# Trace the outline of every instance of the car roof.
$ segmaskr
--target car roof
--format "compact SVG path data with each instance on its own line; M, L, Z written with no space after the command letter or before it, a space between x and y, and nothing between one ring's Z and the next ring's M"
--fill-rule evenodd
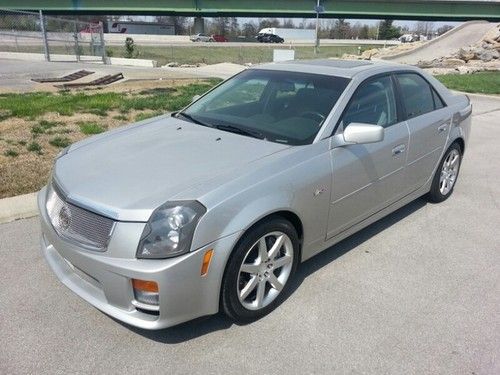
M269 63L253 66L252 69L258 69L277 70L321 74L351 78L362 72L370 74L371 73L376 74L387 71L391 71L412 68L405 65L384 61L362 60L325 59L316 59L314 60L297 60L281 62Z

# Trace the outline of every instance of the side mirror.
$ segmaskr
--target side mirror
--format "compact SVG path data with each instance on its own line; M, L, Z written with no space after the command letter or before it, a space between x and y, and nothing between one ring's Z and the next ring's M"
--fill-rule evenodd
M343 136L344 140L346 144L363 144L379 142L384 139L384 128L379 125L368 124L362 123L351 123L344 129Z
M193 102L197 100L202 96L200 95L194 95L192 99L192 103Z

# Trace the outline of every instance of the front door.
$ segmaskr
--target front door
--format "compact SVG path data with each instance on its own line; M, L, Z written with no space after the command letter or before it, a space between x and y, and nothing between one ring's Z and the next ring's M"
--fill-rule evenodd
M327 236L329 238L339 234L402 197L405 171L406 155L409 139L409 132L406 122L398 120L398 112L396 104L393 81L390 76L381 76L363 82L355 92L342 117L339 129L340 133L351 122L381 125L385 128L383 141L370 144L361 144L349 145L332 149L330 153L333 171L332 191Z

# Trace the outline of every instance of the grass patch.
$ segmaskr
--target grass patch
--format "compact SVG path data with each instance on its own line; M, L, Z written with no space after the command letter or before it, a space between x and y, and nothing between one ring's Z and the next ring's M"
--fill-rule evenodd
M135 121L139 121L146 120L146 119L162 115L164 113L160 111L155 111L157 112L146 112L140 113L135 117Z
M288 49L289 45L285 42L283 45L254 43L245 46L225 47L210 43L198 43L191 46L146 46L138 44L135 47L139 58L156 60L161 65L174 61L180 64L188 64L203 63L212 64L224 62L229 62L241 64L248 63L256 63L271 62L273 58L273 49ZM295 59L306 59L336 57L341 57L344 53L357 55L361 46L361 53L369 49L376 48L380 48L380 45L357 45L354 40L352 45L322 45L316 55L313 46L291 46L295 51ZM33 46L2 46L3 51L44 53L39 47ZM108 46L106 49L110 55L117 57L124 57L125 50L123 46ZM68 52L64 47L58 46L51 46L51 53L57 53L68 54ZM89 50L86 54L91 54Z
M42 148L40 144L38 142L34 141L27 146L27 150L31 152L34 152L40 155L42 154Z
M52 145L52 146L60 148L64 148L70 145L71 143L70 139L66 137L62 137L58 136L53 138L48 142Z
M140 58L157 60L160 65L175 61L181 64L192 64L201 63L212 64L224 62L229 62L241 64L248 63L256 63L271 62L273 58L273 49L287 49L290 47L286 43L282 45L274 45L270 44L264 45L256 45L229 47L215 46L209 43L192 46L172 46L168 47L152 46L145 46L137 45ZM352 45L344 46L321 46L319 50L318 54L314 54L314 46L297 46L293 47L296 59L306 59L336 57L341 57L344 53L353 54L358 54L358 45ZM119 46L110 46L109 49L113 51L114 56L123 56L123 48ZM365 45L361 45L361 53L365 50L381 46Z
M471 74L454 74L440 75L434 76L447 87L454 90L472 93L495 94L500 94L500 72L479 72Z
M61 122L49 121L45 120L41 120L38 124L38 125L33 126L31 129L32 134L37 135L41 134L50 133L49 129L56 128L54 127L65 125Z
M11 118L11 114L10 111L5 110L1 109L0 110L0 121L2 121L9 118L10 116Z
M194 95L204 93L220 81L219 79L210 79L202 82L171 88L170 92L149 90L147 95L133 94L127 94L112 92L89 94L81 92L73 93L40 93L8 94L0 98L0 109L5 110L10 117L33 118L48 113L57 113L68 116L81 112L97 114L101 116L106 116L108 111L115 109L125 113L131 110L177 111L190 103ZM32 134L43 134L50 128L56 126L55 123L41 121L37 126L33 127Z
M167 94L175 92L175 88L171 87L157 87L159 88L154 88L143 90L138 93L141 95L150 95L163 94Z
M16 157L20 154L18 152L12 149L9 149L4 152L4 154L5 156L10 157Z
M133 121L136 116L141 119L180 109L189 103L194 95L203 93L221 80L200 80L175 82L158 81L155 85L149 82L128 87L125 92L119 85L113 86L118 88L117 92L97 91L71 91L60 93L0 94L0 114L13 118L0 123L0 198L37 191L46 183L53 165L53 159L61 149L90 135L104 130L117 128L123 124ZM72 114L75 116L66 116L62 114ZM61 116L53 116L56 112ZM41 120L50 119L55 121Z
M98 134L104 132L105 128L98 124L93 122L80 122L79 124L80 130L83 134L88 135Z
M102 117L106 117L108 113L109 112L105 109L101 108L98 108L94 109L90 109L85 112L97 115Z

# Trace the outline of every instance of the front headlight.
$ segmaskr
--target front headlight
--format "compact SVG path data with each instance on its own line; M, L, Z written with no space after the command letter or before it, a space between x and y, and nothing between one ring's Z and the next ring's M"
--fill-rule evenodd
M197 201L187 201L183 202L169 202L161 206L154 211L145 227L140 240L137 252L137 258L167 258L180 255L189 251L196 226L202 215L206 212L206 208Z

